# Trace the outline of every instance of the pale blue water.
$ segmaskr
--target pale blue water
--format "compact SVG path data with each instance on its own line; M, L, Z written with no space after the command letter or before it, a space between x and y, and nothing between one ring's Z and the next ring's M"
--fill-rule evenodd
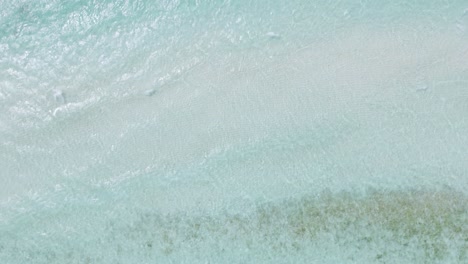
M22 1L0 0L0 263L396 263L468 263L468 3L464 1L144 1Z

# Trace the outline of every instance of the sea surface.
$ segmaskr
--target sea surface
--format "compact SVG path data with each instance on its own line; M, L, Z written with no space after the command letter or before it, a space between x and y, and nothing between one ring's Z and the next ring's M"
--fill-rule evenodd
M468 2L464 0L411 0L407 1L347 0L337 1L315 0L156 0L113 1L69 0L0 0L0 264L41 263L448 263L468 263Z

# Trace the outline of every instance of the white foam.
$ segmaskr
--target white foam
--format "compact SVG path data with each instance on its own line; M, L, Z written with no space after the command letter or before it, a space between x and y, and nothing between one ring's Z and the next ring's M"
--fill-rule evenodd
M52 115L55 117L61 115L59 114L68 113L72 113L84 109L88 106L93 105L99 101L99 97L91 97L81 102L72 102L66 103L56 108L52 111Z

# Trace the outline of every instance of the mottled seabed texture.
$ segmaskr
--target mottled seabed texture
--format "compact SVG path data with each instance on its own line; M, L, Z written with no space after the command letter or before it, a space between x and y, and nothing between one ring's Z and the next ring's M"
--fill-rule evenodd
M468 263L468 3L464 0L356 1L196 0L118 1L0 0L0 263L322 263Z

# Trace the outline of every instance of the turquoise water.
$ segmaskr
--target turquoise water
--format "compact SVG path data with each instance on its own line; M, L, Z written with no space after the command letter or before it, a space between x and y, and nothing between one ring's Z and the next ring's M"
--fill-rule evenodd
M465 263L468 257L468 4L464 1L155 1L22 1L0 0L0 263L407 263Z

